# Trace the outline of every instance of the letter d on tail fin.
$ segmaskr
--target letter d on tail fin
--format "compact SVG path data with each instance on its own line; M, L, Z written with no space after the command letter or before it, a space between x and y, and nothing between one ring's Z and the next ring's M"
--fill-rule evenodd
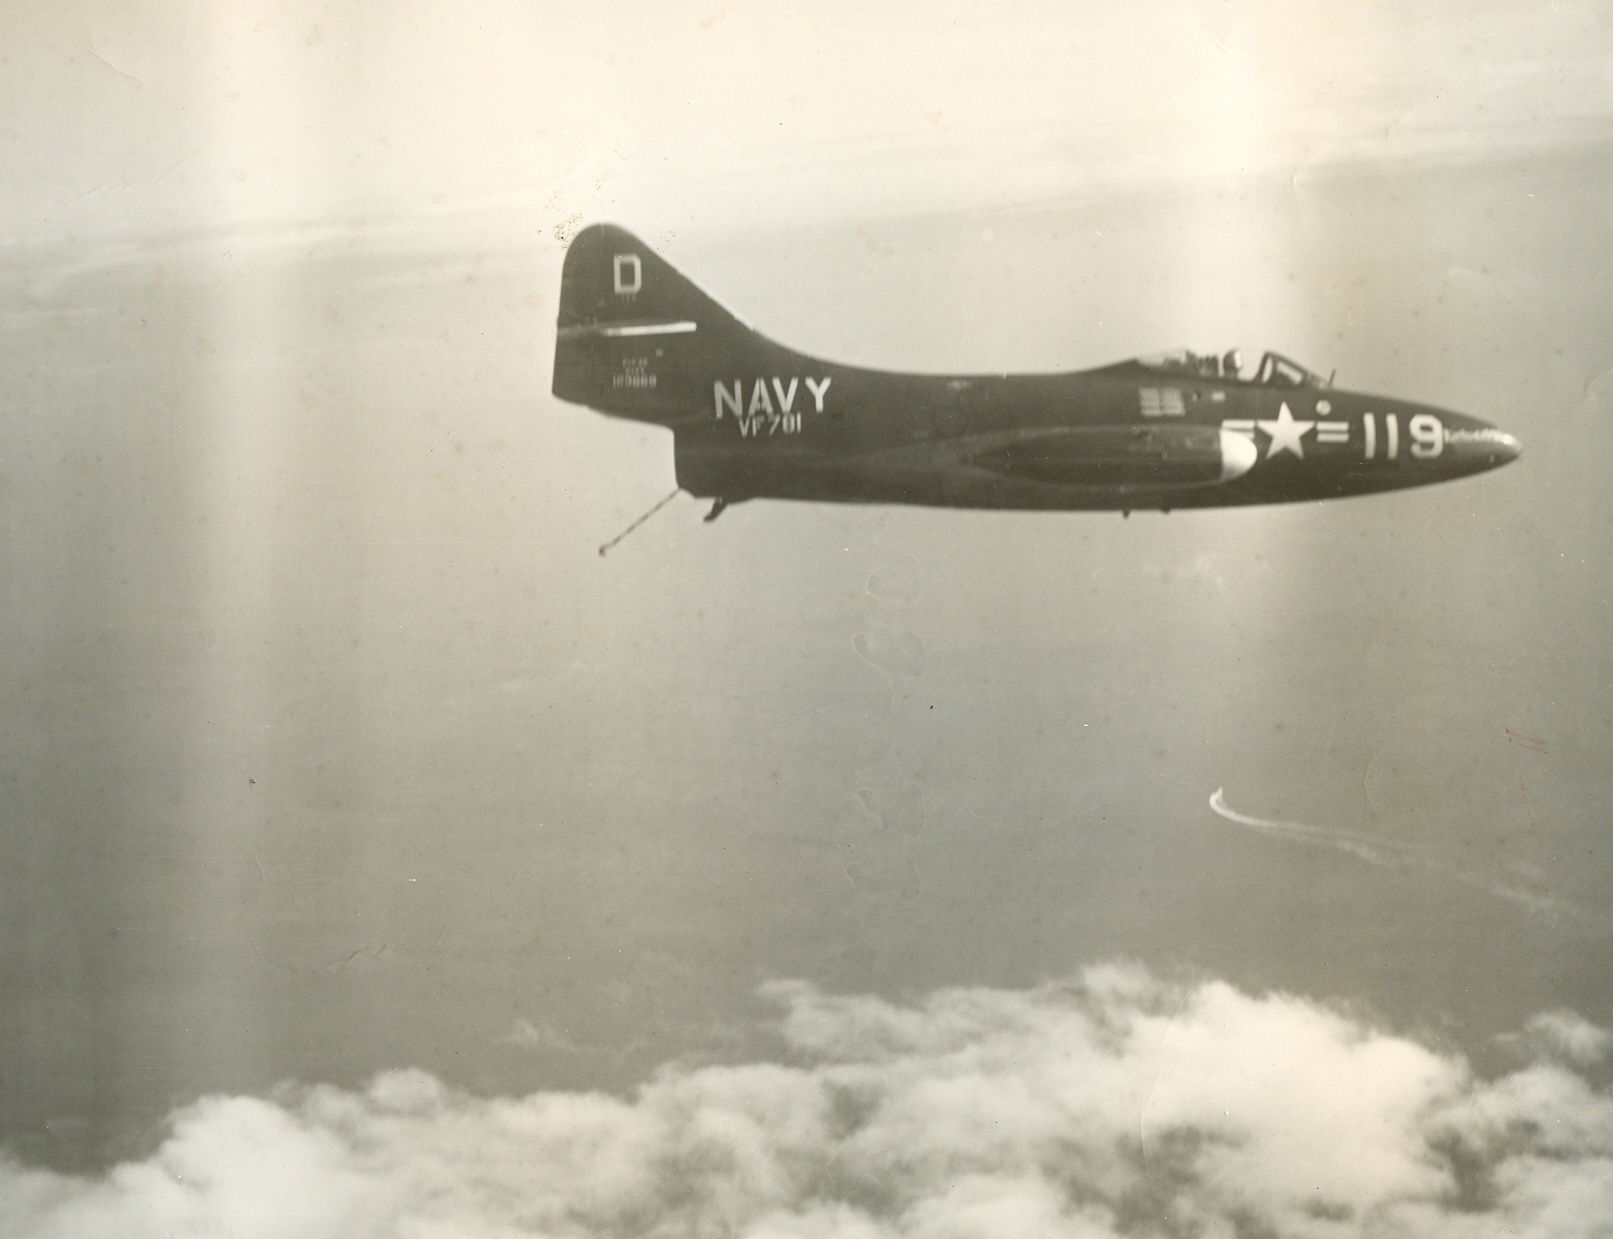
M699 382L712 359L730 351L750 333L736 319L633 235L615 225L597 224L578 232L566 254L562 276L553 385L555 396L621 416L669 424L681 413L709 412L709 381ZM692 398L703 385L708 398Z

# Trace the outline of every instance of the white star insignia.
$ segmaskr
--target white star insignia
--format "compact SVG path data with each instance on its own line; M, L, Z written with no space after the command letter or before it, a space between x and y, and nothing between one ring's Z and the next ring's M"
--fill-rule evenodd
M1302 421L1294 419L1287 404L1283 402L1280 407L1278 418L1274 420L1259 420L1257 426L1271 438L1266 459L1272 458L1280 451L1290 451L1297 457L1304 459L1302 436L1316 425L1315 421Z

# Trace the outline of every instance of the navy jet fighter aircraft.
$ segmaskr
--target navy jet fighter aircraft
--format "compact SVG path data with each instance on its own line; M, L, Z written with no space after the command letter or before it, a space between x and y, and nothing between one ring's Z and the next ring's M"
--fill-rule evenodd
M1512 461L1521 450L1515 437L1472 417L1439 408L1346 391L1270 351L1247 373L1236 350L1221 357L1178 353L1069 373L947 376L883 372L820 360L778 345L742 323L624 229L594 224L575 236L563 264L553 394L607 414L670 427L679 488L714 502L708 521L730 503L756 498L908 504L990 509L1129 510L1264 504L1373 493L1462 477Z

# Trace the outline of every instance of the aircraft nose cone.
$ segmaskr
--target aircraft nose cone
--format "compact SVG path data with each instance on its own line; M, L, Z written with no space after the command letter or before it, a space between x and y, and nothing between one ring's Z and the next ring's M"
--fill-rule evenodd
M1498 467L1517 459L1523 450L1517 436L1480 422L1475 422L1470 425L1447 430L1445 448L1453 452L1467 470L1478 471Z

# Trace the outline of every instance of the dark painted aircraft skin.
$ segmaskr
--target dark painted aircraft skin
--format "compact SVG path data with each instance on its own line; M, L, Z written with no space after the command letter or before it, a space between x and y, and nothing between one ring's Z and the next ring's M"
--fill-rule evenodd
M1515 460L1521 448L1514 437L1476 418L1431 406L1344 391L1273 352L1246 374L1233 352L1220 359L1184 353L1069 373L959 376L904 374L841 365L790 351L744 325L624 229L594 224L573 239L563 269L553 394L613 416L670 427L679 488L714 501L712 517L729 503L758 498L1035 510L1130 510L1270 504L1374 493L1464 477Z

